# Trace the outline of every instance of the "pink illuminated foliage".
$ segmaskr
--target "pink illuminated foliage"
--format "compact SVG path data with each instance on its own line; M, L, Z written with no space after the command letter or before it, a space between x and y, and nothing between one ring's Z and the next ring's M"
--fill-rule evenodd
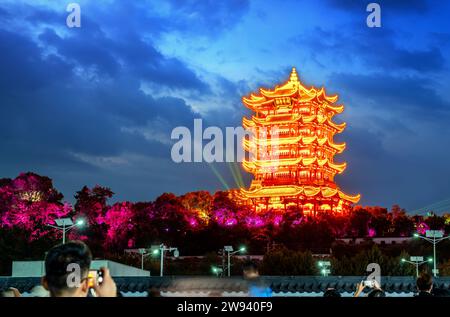
M70 204L63 202L63 196L54 188L51 179L27 172L14 179L0 179L0 230L19 231L28 241L37 242L43 240L57 242L60 238L60 233L46 226L57 218L64 217L82 217L86 222L86 227L70 230L68 239L81 239L88 243L94 254L121 253L127 248L138 248L160 243L183 246L185 250L200 253L206 250L215 250L225 244L247 242L263 250L267 245L281 243L291 248L306 247L312 248L318 244L328 246L334 238L343 237L410 236L417 231L422 234L430 228L448 228L449 224L448 218L435 216L410 216L400 207L394 205L390 212L386 208L356 206L350 215L319 213L315 216L308 214L304 215L299 207L291 206L281 212L272 210L255 212L250 206L246 206L233 198L232 192L220 191L212 195L205 191L193 192L180 196L169 193L164 193L151 202L117 202L111 205L108 201L115 195L109 188L98 186L92 188L84 187L75 194L76 203L73 209Z
M28 236L29 240L33 240L38 239L49 234L54 234L54 230L50 229L46 224L54 224L55 218L65 217L71 214L72 208L70 204L61 202L63 196L53 188L52 182L49 178L40 176L32 173L21 174L13 180L2 180L0 188L0 226L7 228L19 228L28 232Z
M112 206L106 211L105 215L99 215L96 220L98 224L105 224L107 229L106 234L106 238L105 243L106 247L118 244L126 243L125 247L134 247L132 236L136 223L133 222L133 218L134 214L133 209L133 204L129 202L120 202L122 203L117 203Z

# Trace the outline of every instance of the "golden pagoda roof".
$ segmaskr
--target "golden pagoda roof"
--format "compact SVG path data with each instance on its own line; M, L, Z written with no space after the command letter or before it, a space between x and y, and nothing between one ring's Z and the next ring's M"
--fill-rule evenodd
M324 88L317 89L314 87L309 88L305 87L299 79L296 69L294 67L287 82L279 86L277 86L273 89L268 89L260 88L260 95L251 94L247 97L242 98L243 103L253 109L272 102L275 98L288 97L295 97L297 101L302 102L310 101L315 98L318 100L333 103L337 101L338 97L337 95L331 96L327 96ZM337 111L341 111L339 106L335 107Z
M337 133L341 133L346 127L346 123L344 122L339 124L332 121L329 117L322 115L316 115L302 116L299 114L292 114L288 115L278 116L269 115L265 118L258 118L254 116L250 119L243 117L243 125L246 129L257 126L268 126L293 123L300 121L303 123L309 123L316 122L320 124L325 124L335 129L336 129ZM279 119L278 121L275 119Z
M279 166L287 166L298 165L307 166L311 165L315 163L320 166L326 166L340 173L344 171L346 167L346 162L338 164L329 161L328 158L323 159L319 159L315 157L309 158L297 157L299 158L292 158L269 160L257 160L249 161L245 159L242 162L244 169L248 171L252 171L256 169L267 168L275 168Z
M252 145L256 146L281 145L285 145L296 144L300 143L303 145L308 145L314 143L316 143L321 146L326 145L334 149L339 153L343 152L346 146L346 143L337 144L329 140L329 138L327 137L320 138L316 136L308 137L299 136L295 137L271 138L259 138L255 135L251 140L247 139L244 139L243 142L244 149L248 151L252 148Z
M304 195L308 197L312 197L320 195L325 198L329 198L337 195L340 198L349 201L353 203L357 203L360 199L360 194L354 195L348 195L344 193L338 189L325 186L321 187L313 186L283 185L285 186L276 186L258 187L251 190L246 190L241 188L241 192L245 197L250 198L269 197L292 196Z

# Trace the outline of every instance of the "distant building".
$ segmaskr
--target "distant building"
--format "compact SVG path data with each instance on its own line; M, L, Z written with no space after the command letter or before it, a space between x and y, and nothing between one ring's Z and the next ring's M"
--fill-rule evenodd
M410 237L377 237L373 238L346 238L336 239L336 241L340 241L346 244L353 245L363 244L368 242L372 242L379 245L388 245L405 244L411 241L413 239Z

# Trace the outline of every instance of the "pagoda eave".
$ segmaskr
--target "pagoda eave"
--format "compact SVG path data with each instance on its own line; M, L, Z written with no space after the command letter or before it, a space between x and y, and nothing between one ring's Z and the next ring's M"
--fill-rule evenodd
M332 198L334 197L343 199L348 201L352 203L357 203L360 199L360 194L354 195L354 196L346 194L336 188L325 187L307 186L303 186L291 185L289 186L277 186L263 187L257 188L253 190L249 190L241 189L241 193L245 198L249 199L269 197L299 197L297 196L313 197L320 196L324 198Z

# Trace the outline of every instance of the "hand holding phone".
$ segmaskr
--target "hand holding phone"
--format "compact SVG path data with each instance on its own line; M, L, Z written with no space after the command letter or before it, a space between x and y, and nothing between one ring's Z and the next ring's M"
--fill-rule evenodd
M108 269L104 267L102 267L99 271L98 275L98 279L99 283L94 286L95 291L98 297L116 297L117 295L117 287L113 279L112 278Z

